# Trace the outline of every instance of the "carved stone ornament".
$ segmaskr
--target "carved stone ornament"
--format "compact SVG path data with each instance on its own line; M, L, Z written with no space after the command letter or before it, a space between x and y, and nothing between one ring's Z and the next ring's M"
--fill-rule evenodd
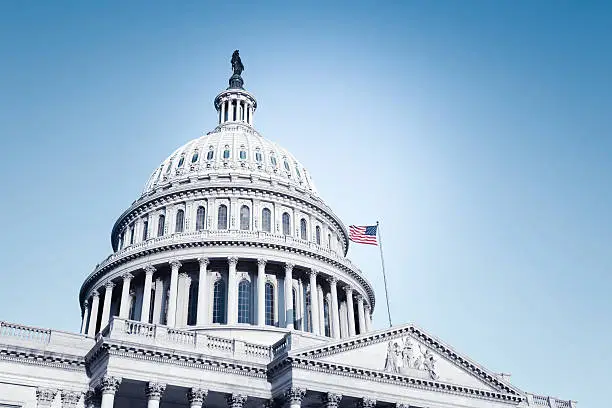
M100 295L98 291L97 290L93 290L91 294L92 298L99 298Z
M145 269L145 273L149 274L153 274L156 270L156 268L152 265L148 264L150 265L145 266L144 271Z
M309 273L312 277L313 274L315 277L315 279L318 274L318 271L314 269L310 269L309 272Z
M259 258L257 261L258 265L261 267L263 266L264 267L266 266L267 260L262 258Z
M210 264L210 260L208 258L204 257L200 257L199 259L198 257L198 261L201 267L203 266L205 267L209 265Z
M231 266L236 266L238 262L238 258L236 257L228 257L228 264Z
M62 408L74 408L77 406L83 392L61 390L61 396Z
M396 403L396 408L410 408L410 405L406 403Z
M208 393L208 390L199 388L192 388L188 391L187 396L188 400L191 405L203 405L204 402L207 397Z
M292 271L294 267L294 264L292 263L286 263L285 265L285 269L289 271Z
M85 408L96 408L100 406L101 402L101 394L99 390L91 389L89 389L89 390L85 392L84 398L84 402Z
M297 387L293 387L291 388L285 392L285 399L292 404L300 404L306 393L306 389Z
M149 382L148 384L147 382L145 389L145 393L149 400L160 400L166 388L166 384L159 383L155 382Z
M101 390L103 394L115 394L118 390L122 380L122 378L118 377L108 376L104 376L101 381L100 386Z
M36 394L38 405L51 405L54 400L56 395L57 395L58 390L49 388L39 388L36 390Z
M172 268L178 270L182 265L182 264L179 260L175 259L174 259L169 262L169 263Z
M365 397L363 398L357 402L357 407L360 408L374 408L376 405L376 399L374 399Z
M242 408L245 403L247 399L247 396L242 394L233 393L233 394L227 396L227 400L228 406L230 408Z
M323 396L323 401L326 406L326 408L337 408L342 398L342 394L332 393L330 392Z
M423 348L419 345L417 350L409 336L402 339L389 341L387 351L384 370L389 372L407 375L412 371L416 370L428 372L430 378L435 380L439 378L435 366L436 360L432 352L427 348Z
M123 273L122 277L124 281L126 280L130 280L134 278L134 276L130 273L129 272L124 274Z
M111 280L107 281L104 285L107 291L108 291L112 290L115 286L115 285Z

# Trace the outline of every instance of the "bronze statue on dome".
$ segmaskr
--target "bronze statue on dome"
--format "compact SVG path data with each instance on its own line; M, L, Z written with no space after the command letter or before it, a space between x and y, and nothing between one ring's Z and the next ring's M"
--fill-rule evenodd
M242 64L241 59L239 55L239 50L235 50L232 55L231 62L234 75L241 75L244 69L244 65Z

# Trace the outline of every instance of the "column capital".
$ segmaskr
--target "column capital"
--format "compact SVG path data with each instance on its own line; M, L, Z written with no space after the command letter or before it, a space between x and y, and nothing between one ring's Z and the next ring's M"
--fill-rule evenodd
M262 258L258 258L260 259L257 259L258 266L263 267L265 267L267 263L267 259Z
M311 277L312 276L314 275L315 279L316 277L319 273L320 272L315 269L311 268L312 269L309 269L308 273Z
M205 267L209 265L210 263L210 262L209 258L205 257L200 257L197 259L200 265L200 267Z
M94 289L91 293L92 298L99 298L100 294L99 294L98 290Z
M115 286L115 285L111 280L107 281L104 285L106 290L109 291L107 290L112 290Z
M342 394L328 392L326 395L323 395L322 399L324 403L325 403L327 408L337 408L342 398Z
M285 391L284 396L286 400L287 401L293 404L300 404L306 393L306 389L304 388L297 387L293 387Z
M227 396L227 401L229 408L242 408L247 399L247 396L243 394L234 393Z
M188 273L184 272L180 272L178 276L179 278L184 279L185 279L189 277Z
M288 271L292 271L295 265L292 263L285 263L285 270Z
M371 312L371 308L369 304L368 303L364 303L364 308L367 313L370 313Z
M94 389L90 388L89 390L85 392L84 399L85 408L96 408L100 406L101 400L101 394L99 390Z
M329 285L335 286L336 286L336 285L338 281L338 279L336 277L332 276L328 278L327 277L327 281L331 284Z
M37 402L39 406L42 405L51 405L56 396L58 391L57 389L47 388L37 388L36 393Z
M376 405L376 399L365 397L361 399L356 403L357 408L374 408Z
M154 382L148 382L146 385L145 389L145 393L149 400L160 400L162 395L165 391L166 387L166 384Z
M84 308L87 308L89 305L89 301L90 300L86 299L83 304Z
M207 397L208 393L208 390L199 388L191 388L187 393L187 397L190 404L193 405L202 405Z
M134 276L130 273L129 272L124 274L123 273L122 277L124 281L126 280L130 280L134 278Z
M343 286L343 288L347 294L348 295L352 294L353 290L353 287L351 285L347 284Z
M410 408L410 405L407 403L403 403L399 402L395 404L396 408Z
M182 264L178 259L174 259L170 261L169 260L169 265L174 269L179 269L182 265Z
M157 270L153 265L149 264L144 267L145 274L151 274L151 275Z
M360 294L359 293L357 294L356 295L357 302L362 303L364 301L364 297Z
M76 408L83 392L62 390L61 393L61 398L62 408Z
M105 375L102 379L100 383L100 387L103 394L114 394L117 392L122 381L122 377L116 377Z
M231 266L236 266L238 262L238 258L233 256L229 257L228 258L228 264Z

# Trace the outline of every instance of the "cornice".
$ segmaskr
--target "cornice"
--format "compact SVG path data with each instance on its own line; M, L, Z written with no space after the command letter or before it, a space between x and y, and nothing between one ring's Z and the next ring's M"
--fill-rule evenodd
M0 360L5 360L27 364L57 368L65 370L85 372L85 360L83 357L28 348L12 346L2 345L0 349Z
M98 343L94 349L85 357L86 362L88 366L96 364L98 360L102 359L109 356L116 356L140 360L150 361L157 364L163 363L186 367L191 367L211 371L228 373L263 379L267 376L266 364L251 364L231 359L225 359L221 357L206 356L200 353L178 352L177 350L160 347L147 347L141 344L124 342L118 342L111 340L105 339Z
M507 402L513 404L517 404L523 401L525 397L521 395L511 394L494 391L482 390L470 387L442 382L429 379L421 379L392 373L361 368L313 359L294 356L289 356L284 359L276 362L269 369L269 377L272 379L284 373L289 369L298 369L318 372L320 373L338 375L345 377L354 378L383 383L398 385L402 385L423 390L439 392L493 401Z
M83 302L87 291L94 280L98 280L103 277L105 272L113 269L129 261L154 254L178 249L198 247L215 247L219 246L224 247L230 246L241 247L253 247L275 249L284 252L297 254L322 261L346 273L366 290L372 310L374 310L375 298L373 289L367 280L359 273L342 263L326 256L306 249L288 245L284 245L279 243L241 239L235 240L223 239L223 237L206 241L199 239L195 236L193 240L182 242L162 242L156 246L145 247L140 251L132 251L106 264L97 267L85 280L81 287L79 295L80 301ZM229 238L229 234L224 238Z
M273 184L267 185L259 185L249 182L234 181L224 185L202 185L197 177L192 177L188 183L176 181L161 191L158 190L153 194L139 198L126 210L119 216L111 231L111 246L116 249L119 230L123 225L134 217L155 209L156 207L165 205L168 201L192 199L202 196L206 193L211 193L213 197L221 192L226 194L244 191L251 191L256 194L262 194L281 197L293 201L297 201L310 208L318 211L330 221L336 228L342 232L344 255L349 251L348 231L337 215L319 198L314 198L306 193L300 195L291 193L300 192L294 188L290 189L280 189ZM201 178L210 182L210 175ZM197 180L192 183L192 178Z

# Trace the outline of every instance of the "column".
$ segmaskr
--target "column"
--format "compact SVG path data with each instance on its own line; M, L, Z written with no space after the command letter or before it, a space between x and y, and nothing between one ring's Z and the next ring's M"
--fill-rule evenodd
M303 295L303 284L301 278L297 278L297 289L296 293L297 295L297 299L295 299L296 307L296 317L298 326L298 330L305 330L304 322L305 323L303 304L304 306Z
M237 290L236 273L236 269L238 258L236 257L228 257L229 272L228 273L228 287L227 322L230 325L237 324Z
M92 303L90 316L87 333L91 337L95 336L96 332L97 320L98 316L99 300L99 292L95 289L92 293Z
M284 280L285 286L284 290L285 294L285 317L286 327L292 329L294 328L293 319L293 305L292 276L292 272L294 265L290 263L286 263L285 268L285 278Z
M311 313L311 317L312 333L320 335L319 318L318 288L316 282L317 271L313 269L309 270L310 284L310 297Z
M199 388L191 388L187 393L187 397L191 408L201 408L208 395L208 390L203 389Z
M339 310L337 290L337 280L334 276L328 279L330 284L331 298L331 309L330 311L332 323L332 334L335 339L340 339L340 331Z
M226 105L224 100L220 105L221 105L220 110L221 108L221 117L220 124L224 122L225 120L225 113L226 109L225 105Z
M323 400L325 408L338 408L340 402L342 398L342 394L331 393L331 392L324 395Z
M128 319L129 317L129 311L130 285L133 275L129 273L125 273L122 277L123 279L123 283L121 297L119 317L121 318Z
M353 295L353 291L352 286L348 285L344 287L346 295L347 301L348 324L349 328L349 336L355 336L355 323L354 314Z
M371 313L371 309L368 303L364 305L365 311L365 318L366 328L366 332L371 332L372 330Z
M152 282L152 278L156 269L153 265L148 265L144 268L145 272L145 277L142 301L141 314L141 322L145 323L149 323L150 309L151 300Z
M177 302L175 322L175 327L181 327L183 324L183 317L185 297L185 282L188 275L184 272L180 272L178 276L177 295Z
M303 388L293 387L288 390L284 394L286 402L288 403L289 408L301 408L301 403L305 395L306 391L307 390Z
M357 296L357 304L359 320L359 328L360 334L364 334L366 332L365 323L365 318L364 305L363 298L359 293Z
M62 390L60 396L61 394L61 404L62 408L77 408L79 402L81 398L82 392L74 391Z
M84 309L82 319L82 324L80 333L85 335L86 331L86 327L89 315L90 310L89 309L89 304L88 300L84 300Z
M52 404L56 396L58 391L56 389L46 388L39 388L36 390L37 404L38 408L47 407L51 407Z
M155 291L154 296L155 296L153 304L153 309L152 324L160 324L162 306L164 291L164 287L162 279L158 277L155 281Z
M265 307L265 288L266 280L265 273L266 259L258 259L257 292L257 323L259 326L263 326L266 324L265 319L266 308Z
M319 284L317 287L318 306L319 320L319 332L321 336L325 336L325 327L324 306L325 296L322 288Z
M148 400L147 404L147 408L159 408L160 402L161 397L164 392L166 388L166 384L163 384L154 382L150 382L146 384L145 393Z
M104 376L102 379L100 386L102 394L101 404L100 408L113 408L115 394L118 390L122 379L118 377Z
M228 120L230 123L233 119L233 111L232 100L230 99L228 99L227 104Z
M207 293L207 267L209 264L209 258L200 258L198 259L200 267L199 272L198 292L197 315L197 320L196 322L197 326L201 326L207 324L207 312L208 308Z
M183 309L181 315L181 326L186 327L188 323L188 315L190 300L190 290L192 281L191 277L185 274L184 281L184 298L182 304Z
M173 260L169 262L171 267L170 288L167 321L167 326L175 327L176 319L177 296L178 282L178 278L179 268L183 265L177 260Z
M228 408L243 408L244 405L247 399L247 396L242 394L233 393L233 394L228 395L227 398Z
M113 289L115 285L112 281L108 281L105 285L105 295L104 299L102 317L101 321L100 330L101 330L109 323L110 319L110 312L112 293Z

